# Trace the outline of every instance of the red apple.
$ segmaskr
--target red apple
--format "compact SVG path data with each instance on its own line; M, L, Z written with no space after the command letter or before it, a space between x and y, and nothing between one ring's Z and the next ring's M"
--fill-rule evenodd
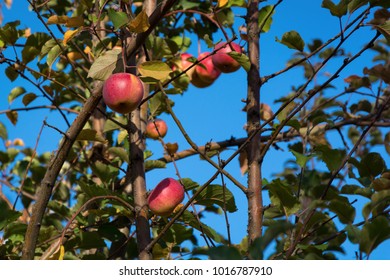
M148 197L147 201L150 209L155 215L166 216L170 215L173 211L177 205L178 205L183 201L184 197L184 189L180 183L174 179L170 178L166 178L159 183L152 191Z
M206 58L200 62L203 65L197 65L193 74L192 73L191 81L195 86L200 87L206 87L210 85L220 76L221 72L221 71L216 68L213 63L212 60L211 56L207 56L211 53L207 52L203 52L205 53L200 54L198 58L198 62L199 61L205 57L208 57Z
M146 131L146 136L153 139L159 139L159 137L162 137L163 138L167 133L168 128L166 123L164 120L160 119L156 119L153 121L149 121L146 126L145 133Z
M240 68L240 64L227 53L234 51L238 53L242 53L242 50L240 46L236 43L232 42L228 44L221 42L216 45L214 49L219 49L212 57L212 61L214 64L221 72L226 73L230 73L236 71ZM225 45L225 47L221 46Z
M107 106L113 110L119 113L125 114L129 113L137 108L140 104L143 98L144 92L144 87L142 81L136 76L132 74L126 73L117 73L110 76L105 82L103 88L103 99Z

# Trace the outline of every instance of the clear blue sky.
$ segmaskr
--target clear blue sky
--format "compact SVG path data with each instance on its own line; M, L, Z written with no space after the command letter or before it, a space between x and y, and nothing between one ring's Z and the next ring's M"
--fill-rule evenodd
M246 116L242 109L244 104L240 101L246 97L246 72L241 68L237 73L222 75L211 87L200 89L190 86L189 90L182 96L171 96L175 104L174 110L183 123L189 135L199 146L205 144L209 141L219 141L228 139L233 136L237 138L247 136L243 128L246 121ZM297 0L295 1L284 1L279 7L273 18L273 23L269 33L262 34L261 47L261 74L265 75L284 68L286 62L292 55L293 51L275 41L275 37L281 38L284 32L292 30L297 30L305 41L321 37L324 41L338 33L339 25L337 18L331 16L327 10L320 8L322 0ZM44 118L48 117L47 122L65 129L65 125L58 113L50 113L46 110L32 112L19 112L19 121L16 127L12 126L4 115L0 115L0 121L7 126L10 139L21 138L26 142L27 146L34 147L38 133ZM262 89L261 96L262 102L268 103L275 111L278 104L273 104L273 100L285 95L291 91L291 85L297 85L303 81L301 69L283 75L266 84ZM228 187L233 191L239 211L228 215L231 226L233 242L239 243L246 234L246 226L247 210L246 199L243 195L234 185L227 181ZM201 184L207 181L215 171L207 162L190 158L177 162L182 177L189 177ZM10 11L4 8L4 22L22 19L22 26L31 27L32 31L42 30L42 26L35 17L33 13L27 10L25 2L15 1ZM263 171L264 178L270 178L274 174L280 172L286 159L292 158L289 154L271 150L266 158ZM11 84L3 74L0 78L1 87L0 102L0 111L8 108L7 96L13 87L23 85L29 92L36 90L20 79ZM46 127L42 135L38 148L39 152L56 150L61 134ZM172 119L167 115L162 115L168 124L169 129L165 142L178 142L180 151L189 147L184 138L176 127ZM170 165L165 169L155 170L147 174L147 185L150 190L164 177L175 177L174 166ZM352 74L361 74L364 66L370 59L372 52L364 55L347 70L342 73L342 77L346 77ZM351 53L360 48L373 33L367 26L359 35L352 38L353 44L349 44ZM226 233L226 228L223 216L210 215L205 220L206 224L211 224L219 233ZM390 259L390 242L388 241L371 254L371 259ZM238 160L235 160L225 168L242 183L246 185L246 177L240 174ZM358 245L345 245L346 255L337 255L342 259L354 259L354 252L358 249ZM148 141L148 148L154 151L156 159L164 153L161 146L157 141ZM188 52L197 55L196 38L193 38L193 45ZM20 100L16 100L11 106L13 108L24 107ZM227 151L221 154L223 159L228 158L232 151ZM235 28L244 23L241 18L237 18ZM385 158L387 165L390 166L390 160L387 154L382 154ZM341 78L337 84L342 89L344 85ZM330 65L327 70L332 71L337 65ZM4 74L4 65L0 65L0 72ZM364 201L359 197L358 205L363 205ZM356 222L361 220L360 214L358 210ZM218 40L224 38L219 34L214 38ZM237 10L237 14L243 14L244 10ZM208 50L203 44L202 51ZM220 179L216 179L215 183L220 183ZM41 103L37 100L32 105ZM7 50L7 55L12 50ZM1 144L0 149L4 148Z

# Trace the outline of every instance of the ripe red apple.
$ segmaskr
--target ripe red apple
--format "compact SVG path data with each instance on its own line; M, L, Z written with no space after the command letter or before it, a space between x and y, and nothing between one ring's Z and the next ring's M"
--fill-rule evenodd
M184 198L184 189L180 183L174 179L170 178L166 178L159 183L152 191L148 197L147 201L150 209L155 215L166 216L170 215L172 213L176 206L180 204Z
M222 42L216 45L214 49L216 49L220 48L212 57L212 61L214 64L221 72L226 73L230 73L236 71L240 68L240 64L227 53L234 51L238 53L242 53L242 50L240 46L236 43L232 42L229 44ZM225 45L225 47L221 46Z
M149 121L146 126L145 133L146 131L146 136L153 139L158 139L160 136L163 137L167 134L168 127L165 121L161 119L156 119L153 121Z
M110 76L105 82L103 88L103 99L107 106L113 110L119 113L125 114L129 113L137 108L140 104L143 98L144 92L144 87L142 81L136 76L132 74L126 73L117 73Z
M210 85L220 76L221 72L221 71L216 68L212 61L212 60L211 56L207 56L211 53L207 52L203 52L205 53L200 54L198 58L198 62L199 61L205 57L208 57L206 58L200 62L203 65L197 65L193 74L192 75L191 79L191 83L198 87L206 87Z

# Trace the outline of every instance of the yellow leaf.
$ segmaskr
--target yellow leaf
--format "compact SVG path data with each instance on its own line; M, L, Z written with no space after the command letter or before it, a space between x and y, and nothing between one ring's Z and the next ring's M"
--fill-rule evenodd
M65 26L70 28L73 27L80 27L84 25L84 21L83 17L70 17L72 18L68 18L68 20L66 22Z
M69 41L77 35L79 31L78 29L74 30L70 30L66 31L64 35L63 44L66 45L68 41Z
M128 135L127 131L125 130L121 130L118 134L118 144L121 144L125 139Z
M131 32L140 33L144 32L148 29L150 25L149 23L149 19L145 11L143 9L129 24L128 26Z
M59 260L63 260L65 252L64 246L62 245L61 245L60 249L60 253L58 259Z
M31 35L31 28L26 28L28 29L25 29L24 33L24 37L27 38Z
M221 7L219 8L226 6L228 4L229 0L218 0L218 7Z
M22 139L18 138L16 138L15 140L14 138L13 145L16 146L25 146L24 141Z
M48 18L47 22L48 26L50 24L66 24L68 20L68 17L66 16L61 16L53 15Z
M11 8L13 0L4 0L6 6L9 10Z

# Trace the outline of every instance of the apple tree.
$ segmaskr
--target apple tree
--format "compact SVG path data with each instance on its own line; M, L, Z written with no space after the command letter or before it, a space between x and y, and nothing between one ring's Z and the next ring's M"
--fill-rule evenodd
M207 1L183 0L82 0L28 0L23 3L3 0L0 33L0 59L3 83L14 84L0 106L0 169L0 259L265 259L335 259L346 253L350 258L355 252L345 251L347 244L356 249L356 259L369 258L373 251L389 244L390 234L390 129L390 5L388 0L333 0L314 1L319 8L326 12L328 21L337 24L327 39L312 30L309 38L283 24L283 33L269 37L282 12L291 4L289 0L229 0ZM192 108L191 93L212 91L226 74L232 83L238 83L243 99L232 99L240 107L241 127L224 124L214 130L227 130L233 137L220 139L193 130L195 116L178 113ZM263 46L289 51L290 56L279 69L268 71ZM227 115L232 114L229 101L231 95L226 94L211 106ZM44 132L50 130L57 147L41 152L39 148ZM38 131L33 140L9 137L14 131L29 130L33 125ZM28 11L32 19L9 20L5 9ZM270 100L269 87L276 84L288 85L287 89ZM183 141L166 142L170 132L176 132ZM207 179L196 171L199 165L208 166ZM281 172L265 173L266 167L282 165ZM308 1L299 1L305 16L309 16ZM165 183L167 193L160 185L151 193L153 181ZM234 228L246 228L239 238L232 236ZM108 87L108 80L119 73L128 80L115 79ZM204 109L201 114L210 120L216 116ZM26 127L20 124L38 112L31 123ZM223 226L216 226L216 220L222 217Z

